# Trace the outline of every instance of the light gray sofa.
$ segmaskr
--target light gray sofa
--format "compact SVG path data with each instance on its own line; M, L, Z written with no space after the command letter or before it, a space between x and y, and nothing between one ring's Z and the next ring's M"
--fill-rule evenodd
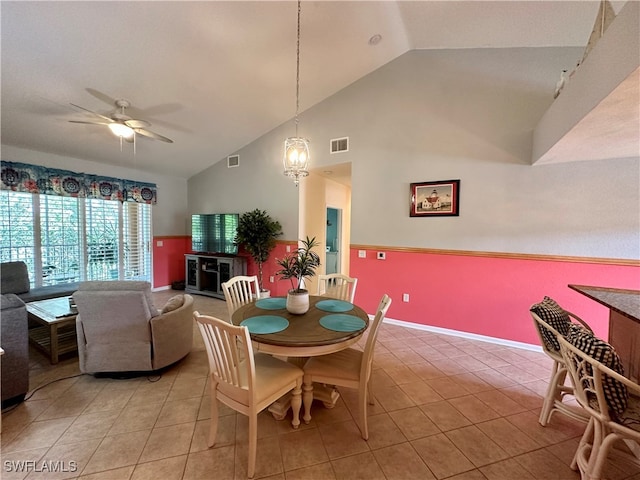
M0 393L3 408L22 401L29 388L29 364L27 311L24 303L16 294L5 294L0 296L1 301L0 308L0 345L5 352L0 359L1 367L1 378Z
M31 289L27 266L24 262L19 261L13 262L4 262L0 264L0 290L2 303L0 313L0 346L6 351L1 360L1 399L3 408L23 400L29 388L29 373L28 318L25 303L34 301L60 297L69 296L76 290L78 283L72 283L40 287Z
M186 295L178 295L159 312L153 305L150 288L150 283L134 281L92 281L81 282L78 289L73 295L78 311L76 325L80 371L86 373L144 372L154 371L172 364L186 356L192 348L193 336L193 297Z
M74 282L48 286L38 287L31 289L30 284L27 267L25 263L21 261L5 262L0 265L0 293L5 294L10 293L18 295L25 303L59 297L69 296L78 288L78 282Z

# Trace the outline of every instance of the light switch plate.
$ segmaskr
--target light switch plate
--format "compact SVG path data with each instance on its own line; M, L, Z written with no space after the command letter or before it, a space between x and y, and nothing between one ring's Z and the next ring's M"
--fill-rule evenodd
M361 258L366 258L366 251L364 250L359 250L358 253L358 257Z

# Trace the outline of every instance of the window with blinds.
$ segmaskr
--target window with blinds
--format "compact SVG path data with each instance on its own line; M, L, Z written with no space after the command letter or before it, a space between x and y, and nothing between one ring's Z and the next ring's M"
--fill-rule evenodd
M25 261L32 277L34 273L35 255L34 226L36 222L34 214L32 195L27 193L0 191L0 209L2 213L0 217L0 261L5 262L19 259Z
M75 281L130 279L151 281L151 205L134 203L22 193L2 190L0 194L0 205L4 213L0 218L0 258L3 262L21 260L27 263L32 286L50 285Z
M124 268L124 278L128 280L147 280L151 278L151 206L146 204L141 204L130 202L123 203L123 234L124 260L123 264Z
M36 271L36 278L42 278L42 285L52 285L60 283L80 281L81 272L81 234L78 211L78 198L47 195L33 195L37 208L33 209L39 213L40 258L37 264L41 265L41 273Z
M85 225L87 278L93 280L108 280L121 278L120 267L122 258L121 251L121 215L120 210L121 206L119 202L94 199L85 199Z

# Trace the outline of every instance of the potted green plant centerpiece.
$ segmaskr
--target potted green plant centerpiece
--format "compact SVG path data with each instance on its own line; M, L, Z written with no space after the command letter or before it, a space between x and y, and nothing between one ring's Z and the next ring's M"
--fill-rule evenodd
M281 259L275 261L282 269L275 273L283 279L290 279L292 287L288 292L286 306L289 312L295 314L303 314L309 309L309 292L304 287L304 279L309 278L315 275L315 270L320 264L320 258L312 249L320 244L316 242L315 237L310 239L307 235L306 240L300 240L301 244L295 251Z
M269 290L265 289L263 285L263 265L268 259L271 252L274 248L276 244L276 238L283 233L279 222L273 219L263 210L257 209L244 213L240 216L234 240L235 244L242 245L256 263L258 267L258 279L260 291L260 297L264 298L270 296Z

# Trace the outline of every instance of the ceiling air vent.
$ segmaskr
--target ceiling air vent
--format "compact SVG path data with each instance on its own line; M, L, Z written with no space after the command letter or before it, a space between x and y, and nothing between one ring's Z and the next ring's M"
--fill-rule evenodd
M233 156L228 156L227 160L227 164L228 168L238 167L239 165L239 155L231 155Z
M344 137L342 138L334 139L330 140L330 154L336 153L347 152L349 149L349 137Z

